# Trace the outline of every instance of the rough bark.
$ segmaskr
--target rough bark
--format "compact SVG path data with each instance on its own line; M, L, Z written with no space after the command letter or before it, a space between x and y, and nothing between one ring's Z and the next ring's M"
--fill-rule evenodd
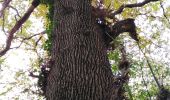
M54 21L54 25L53 40L52 54L52 59L54 59L54 63L52 67L48 76L46 92L46 96L47 100L113 100L114 89L113 80L114 82L113 76L109 62L107 56L107 52L102 33L102 31L96 24L94 19L92 15L92 9L90 5L90 0L54 0Z

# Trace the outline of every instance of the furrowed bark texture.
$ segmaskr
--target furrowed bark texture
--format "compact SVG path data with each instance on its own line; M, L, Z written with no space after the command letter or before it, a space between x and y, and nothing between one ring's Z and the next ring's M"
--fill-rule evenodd
M52 67L48 77L47 83L46 96L47 100L113 100L112 95L113 97L113 76L109 62L107 58L107 54L106 49L102 35L102 32L95 23L95 21L92 17L90 4L90 0L55 0L54 7L54 23L57 23L54 26L54 31L53 36L54 38L52 52L52 59L55 59L55 63Z

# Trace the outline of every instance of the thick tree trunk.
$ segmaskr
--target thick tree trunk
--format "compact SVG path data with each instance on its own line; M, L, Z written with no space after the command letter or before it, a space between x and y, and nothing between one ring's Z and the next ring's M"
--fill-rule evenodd
M54 3L54 32L53 36L54 38L52 52L52 59L56 59L53 61L55 62L50 71L47 82L46 95L47 100L113 100L114 89L113 80L114 82L113 76L109 62L107 58L107 54L106 47L104 43L104 40L102 36L102 32L96 24L91 12L91 8L90 4L91 0L55 0Z

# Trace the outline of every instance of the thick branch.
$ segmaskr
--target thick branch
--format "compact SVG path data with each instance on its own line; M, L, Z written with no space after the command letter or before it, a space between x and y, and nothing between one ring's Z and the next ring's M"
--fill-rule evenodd
M17 22L16 23L14 27L7 33L9 33L6 41L6 47L2 50L0 52L0 57L4 55L5 53L6 55L6 52L10 49L11 43L13 39L14 34L22 25L29 17L35 8L39 5L40 1L38 0L33 0L32 5L29 7L27 11L21 19Z
M134 19L128 18L129 19L122 20L116 23L111 27L107 27L104 36L105 34L106 44L109 44L112 40L113 42L113 38L114 39L122 33L125 32L129 32L130 37L135 40L138 41L139 41L137 34L138 35L136 32L136 26L134 22Z
M140 7L145 6L143 5L147 4L151 2L155 2L160 0L144 0L143 2L131 4L124 4L119 7L118 10L115 11L108 16L110 18L114 18L115 15L122 13L125 8L129 8Z

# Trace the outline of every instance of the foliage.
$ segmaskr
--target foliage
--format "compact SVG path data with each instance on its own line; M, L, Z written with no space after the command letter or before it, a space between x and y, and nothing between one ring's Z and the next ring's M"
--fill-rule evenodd
M47 6L48 10L48 13L46 15L47 20L46 21L46 31L48 38L45 42L44 45L44 49L48 51L50 51L52 47L52 36L53 28L55 23L54 23L53 19L54 9L53 11L54 7L53 4L53 0L41 0L41 4Z
M129 84L124 85L127 97L136 100L155 99L159 89L154 80L146 60L148 60L144 57L144 53L148 57L154 72L160 83L166 87L164 88L170 89L170 72L169 68L170 64L169 59L169 44L170 44L168 35L170 26L170 22L168 18L170 17L170 5L166 4L170 1L166 0L163 0L156 3L150 3L142 7L125 9L121 14L115 16L115 20L108 19L113 25L117 21L128 18L134 18L138 29L137 30L140 39L140 43L138 44L130 38L128 34L123 34L114 40L112 45L114 50L108 51L108 57L110 61L112 66L113 74L115 75L119 74L118 65L121 59L120 45L124 44L126 48L128 60L131 62L130 71L129 73L130 77ZM28 96L33 95L35 96L29 97L35 100L37 99L36 91L38 90L36 85L37 79L33 78L30 78L29 73L31 71L35 72L37 76L40 71L39 67L43 61L43 58L47 57L47 55L43 53L46 51L49 53L52 47L53 31L53 27L58 23L53 20L53 15L54 11L53 0L41 0L41 5L35 10L33 14L30 18L22 27L15 36L13 48L19 45L23 38L33 35L37 31L33 24L35 24L35 19L43 22L44 26L40 28L45 28L46 32L46 35L40 35L23 42L23 45L18 49L19 53L16 53L13 51L3 58L0 58L0 79L2 83L5 79L5 75L10 73L10 75L14 80L10 81L10 77L5 85L0 83L0 88L5 88L0 93L0 98L11 94L18 90L13 87L19 87L19 92L15 98L21 99L23 95L28 98ZM14 23L23 15L27 8L26 8L29 4L28 0L25 1L21 0L15 0L10 4L19 11L20 17L14 9L10 8L6 9L4 17L0 19L1 33L5 36L4 34L13 27ZM104 0L104 7L110 10L116 11L122 4L134 3L139 1L137 0ZM13 58L17 56L22 60L18 60L18 64L19 68L10 67L14 65L8 65L11 54ZM92 0L93 6L97 6L97 0ZM27 54L25 58L21 58L22 54ZM39 45L36 45L39 38L40 40ZM24 61L26 58L31 59L28 61ZM164 8L162 8L160 4L162 2ZM20 65L22 61L23 61L25 65ZM20 52L21 49L24 50L24 53ZM43 99L43 97L39 97L39 99ZM14 99L13 95L10 97ZM29 90L27 89L32 88Z

